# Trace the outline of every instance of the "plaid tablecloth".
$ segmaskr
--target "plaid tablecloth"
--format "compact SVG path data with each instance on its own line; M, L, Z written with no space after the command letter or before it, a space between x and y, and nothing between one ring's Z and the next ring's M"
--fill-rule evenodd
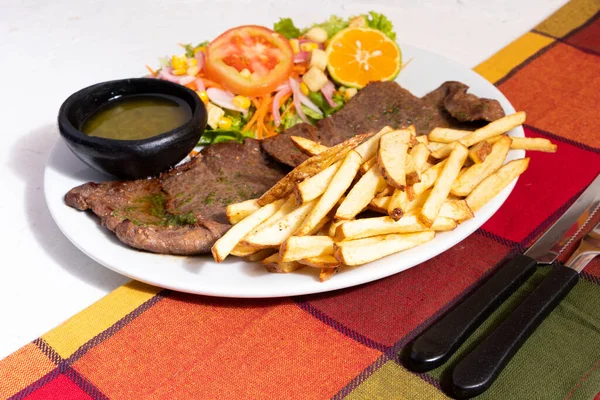
M557 154L531 153L530 169L524 174L507 202L487 224L458 245L418 267L376 282L332 293L283 299L249 300L213 298L176 293L132 281L0 362L0 397L20 399L139 399L143 398L236 399L313 399L336 398L365 399L444 399L444 379L451 364L492 328L532 289L548 269L541 268L530 281L484 324L448 365L426 374L415 374L405 369L398 354L422 330L461 299L509 257L521 251L554 222L600 171L600 3L596 0L575 0L475 69L498 87L518 109L527 111L526 136L547 138L560 145ZM482 399L600 399L600 259L587 266L578 285L536 331Z

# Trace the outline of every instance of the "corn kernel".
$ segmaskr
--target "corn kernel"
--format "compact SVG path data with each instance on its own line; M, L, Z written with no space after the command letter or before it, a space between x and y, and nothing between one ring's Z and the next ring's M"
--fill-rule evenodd
M230 129L232 125L232 121L231 119L227 117L222 117L224 118L221 118L218 124L218 127L221 129L225 130Z
M198 62L196 58L187 58L187 65L190 67L197 66Z
M249 98L245 96L238 95L233 98L232 103L237 107L243 108L244 109L248 109L250 106L251 102Z
M188 76L195 76L197 75L199 71L199 67L195 66L194 66L187 68L186 72Z
M299 40L297 39L291 39L290 42L290 44L292 48L294 53L296 53L300 52Z
M346 101L350 101L349 100L356 95L358 90L355 88L347 88L344 93L344 97Z
M187 61L186 57L182 55L178 56L174 55L171 60L171 65L174 70L183 69L187 68Z
M303 51L310 52L315 49L318 49L319 47L317 43L307 42L300 44L300 49Z
M241 72L240 70L240 75L245 78L249 78L251 76L251 72L248 69L244 68Z
M206 104L210 101L209 100L207 93L204 91L196 91L196 92L200 98L203 102L205 104Z
M172 74L178 76L185 75L187 71L187 69L185 68L181 68L179 69L174 69L172 70Z
M307 85L303 82L300 83L300 88L301 92L305 95L309 95L310 91Z

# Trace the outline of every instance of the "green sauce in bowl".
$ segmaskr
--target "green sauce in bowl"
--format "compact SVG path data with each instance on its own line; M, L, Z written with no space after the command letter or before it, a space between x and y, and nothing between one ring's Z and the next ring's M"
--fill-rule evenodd
M176 129L190 120L192 113L188 103L174 96L159 94L136 95L124 96L107 102L84 121L81 127L81 131L90 136L121 140L137 140L146 139Z

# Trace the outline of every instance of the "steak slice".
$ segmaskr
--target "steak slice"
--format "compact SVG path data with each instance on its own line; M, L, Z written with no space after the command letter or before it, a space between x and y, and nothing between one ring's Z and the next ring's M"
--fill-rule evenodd
M138 249L165 254L189 255L209 252L214 242L230 228L225 215L225 205L259 196L285 175L285 169L275 163L261 150L259 142L253 139L246 139L243 144L231 143L216 144L206 148L194 159L156 178L131 181L120 181L100 183L87 183L70 190L65 197L67 205L82 210L90 209L100 217L102 225L113 231L122 242Z
M372 82L365 87L340 110L331 116L321 120L316 124L318 140L325 145L332 146L358 134L377 131L387 126L397 129L414 125L418 134L426 134L436 127L450 127L460 129L474 129L480 125L461 121L494 120L505 115L497 100L481 99L466 92L469 87L459 82L446 82L422 98L417 97L394 82ZM299 124L279 135L263 140L262 146L271 156L292 167L297 166L309 157L299 153L288 137L308 130L309 124ZM451 108L456 115L469 111L471 119L458 120L446 108ZM480 106L467 110L466 104L475 104L474 98ZM488 112L484 113L480 112L480 108L487 108Z
M320 141L317 128L311 124L305 123L299 123L286 130L286 131L278 135L263 140L261 145L263 149L278 161L289 166L296 166L303 162L308 157L299 150L288 137L292 136L298 136L310 139L314 141ZM283 139L278 139L281 135L285 135Z
M472 94L466 92L468 88L463 87L448 95L444 100L444 107L453 117L462 122L483 121L491 122L503 117L505 114L501 106L498 101L490 99L480 98Z

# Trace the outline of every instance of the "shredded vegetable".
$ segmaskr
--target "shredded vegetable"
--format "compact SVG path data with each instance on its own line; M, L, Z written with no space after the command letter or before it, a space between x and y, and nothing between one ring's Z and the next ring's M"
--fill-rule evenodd
M160 59L161 68L155 69L146 65L150 77L166 80L183 85L195 91L210 110L208 125L199 144L205 145L227 141L242 141L246 136L261 139L273 136L298 123L304 122L312 124L340 109L350 97L343 94L347 89L333 82L327 71L327 57L323 58L328 39L346 27L363 26L379 30L392 39L396 39L391 21L382 14L371 12L348 18L332 16L327 20L303 29L297 27L290 18L281 18L274 26L274 31L285 37L284 42L288 42L293 52L291 59L293 63L285 81L268 94L242 96L234 90L226 90L230 86L210 73L207 63L212 62L207 57L207 47L211 47L211 42L203 42L196 45L181 44L186 54ZM264 73L269 69L268 64L249 63L247 68L238 67L239 75L251 80L255 72ZM320 75L320 82L311 81L310 76ZM318 74L309 74L310 69L319 69ZM248 53L248 57L256 57L256 54ZM244 60L245 54L240 54L240 60Z

